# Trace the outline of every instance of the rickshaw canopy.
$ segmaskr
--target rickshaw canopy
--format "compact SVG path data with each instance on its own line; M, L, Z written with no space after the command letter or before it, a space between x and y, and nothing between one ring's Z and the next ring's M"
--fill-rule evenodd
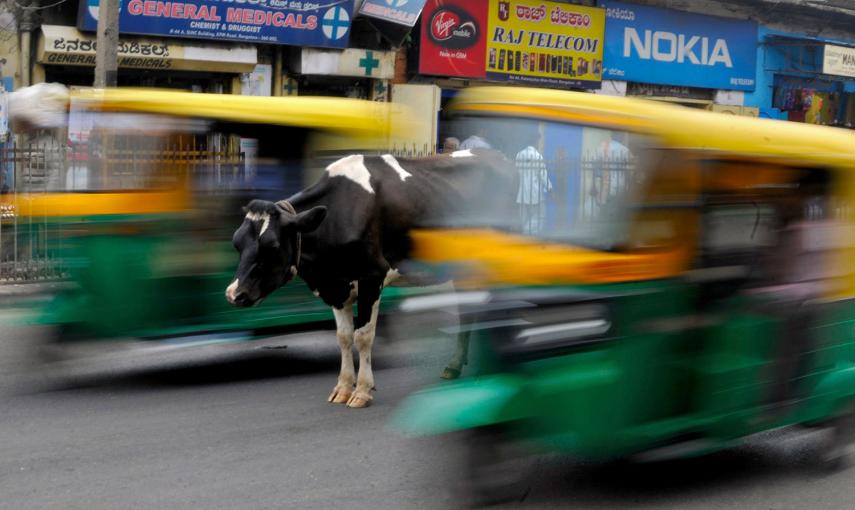
M517 116L620 129L650 136L673 148L721 153L725 156L782 160L809 166L855 167L855 131L821 126L722 114L667 104L650 100L546 89L535 89L516 87L474 87L461 92L451 106L451 111L460 114Z

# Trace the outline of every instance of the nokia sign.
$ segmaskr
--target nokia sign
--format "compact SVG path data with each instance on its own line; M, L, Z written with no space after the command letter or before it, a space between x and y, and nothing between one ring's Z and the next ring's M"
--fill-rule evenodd
M755 85L757 36L757 23L694 14L654 7L641 6L601 0L598 5L606 8L607 16L604 78L656 84L735 90L753 90Z
M655 60L661 62L677 62L681 64L688 62L697 65L706 65L710 66L721 65L731 69L733 65L726 39L715 39L711 47L710 38L660 31L645 30L642 38L635 28L625 27L624 37L623 57L632 57L633 49L637 58L644 60Z

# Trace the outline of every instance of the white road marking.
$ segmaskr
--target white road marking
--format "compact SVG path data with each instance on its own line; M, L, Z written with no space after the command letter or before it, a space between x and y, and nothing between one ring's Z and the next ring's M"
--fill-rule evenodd
M464 149L466 150L460 150L452 152L451 157L454 158L461 158L474 157L475 155L468 149Z
M384 161L397 172L402 181L406 181L407 177L412 177L412 175L403 168L399 163L395 157L390 154L386 154L381 156Z
M329 165L326 169L326 171L330 177L335 177L340 176L349 179L359 185L369 193L374 194L375 192L370 183L370 174L364 163L364 155L352 155L343 158Z
M261 228L259 232L259 238L268 229L270 222L270 214L265 213L248 212L246 216L247 219L254 222L258 221L262 222Z

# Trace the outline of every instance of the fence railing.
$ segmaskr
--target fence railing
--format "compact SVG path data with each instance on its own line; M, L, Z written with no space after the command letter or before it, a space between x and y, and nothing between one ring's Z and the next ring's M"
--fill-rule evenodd
M0 146L0 282L60 278L65 273L60 255L63 239L62 226L45 218L20 216L12 205L29 194L65 191L132 190L168 185L180 174L192 179L196 188L223 191L242 184L253 171L253 166L247 164L235 143L198 143L194 140L184 143L168 143L159 147L113 145L103 148L87 143L69 144L47 137L16 146L11 144ZM565 229L603 214L611 200L620 195L637 177L632 162L627 158L586 156L582 158L547 159L523 158L514 161L520 176L520 188L514 206L519 212L519 231L536 235L544 229ZM399 146L390 151L397 157L422 157L436 154L430 146Z
M20 215L13 205L34 195L64 191L81 192L149 189L167 187L176 183L179 178L191 178L200 189L227 189L246 178L246 164L234 144L223 144L223 148L189 141L185 143L167 143L158 147L110 145L100 147L87 143L68 144L46 137L17 145L10 143L0 147L0 281L27 281L62 278L65 272L61 255L64 235L63 225L43 217L29 217Z

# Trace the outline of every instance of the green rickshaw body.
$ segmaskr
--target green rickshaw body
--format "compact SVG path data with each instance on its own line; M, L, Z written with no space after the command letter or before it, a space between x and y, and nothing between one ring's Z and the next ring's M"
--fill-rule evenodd
M789 326L774 292L754 292L764 285L764 256L776 249L776 201L788 200L789 183L819 173L830 183L824 203L849 204L855 190L855 137L845 131L804 128L754 120L736 119L636 101L565 92L486 88L465 92L451 109L469 123L480 122L510 159L520 147L512 144L514 124L533 124L550 182L542 184L546 213L532 221L525 201L519 201L523 225L497 231L438 228L414 234L418 262L461 269L455 277L467 291L489 295L484 302L459 308L461 327L471 331L467 376L421 390L404 401L392 421L399 430L416 435L500 429L505 437L540 451L563 452L590 459L697 455L728 447L756 433L790 425L825 426L851 414L855 395L855 296L851 269L855 254L849 242L827 248L825 262L843 268L833 274L826 291L800 306L810 307L810 345L799 353L798 375L793 376L787 403L770 402L770 393L779 378L782 346ZM548 153L558 135L609 150L617 139L624 147L618 162L601 157L579 163L550 162ZM827 206L836 223L852 226L849 212ZM594 205L587 199L603 195L617 181L625 189ZM521 165L516 157L523 180L532 166ZM595 217L610 206L614 212L607 217ZM566 144L557 153L574 154Z
M808 389L795 412L770 421L764 418L764 400L775 343L781 325L760 313L737 313L723 322L688 328L675 325L669 328L667 322L691 314L692 291L677 282L659 281L645 289L634 286L629 292L620 285L597 289L607 297L611 330L607 338L551 352L501 354L503 331L488 329L472 332L470 354L475 374L412 394L396 413L395 426L411 435L439 434L497 426L506 427L508 432L538 451L561 451L593 459L619 458L642 453L655 447L697 439L682 455L701 454L730 446L743 437L774 428L797 424L823 424L845 410L855 396L855 343L848 339L855 324L855 302L837 303L824 309L817 332L817 355L803 377ZM560 289L572 296L578 289L566 288ZM732 304L749 309L750 304Z
M53 344L69 344L131 339L155 342L227 342L264 338L298 329L322 327L333 320L331 310L298 279L249 310L230 306L223 293L233 279L238 257L230 240L245 216L241 208L254 198L277 200L289 197L316 180L326 164L345 153L386 151L409 140L410 114L403 106L339 98L229 96L156 90L110 89L67 91L62 98L52 97L50 104L60 101L67 124L55 126L59 137L67 133L69 157L53 188L3 197L0 201L49 230L50 251L59 262L67 284L37 311L35 322L51 328ZM384 292L383 309L394 306L398 297L418 291L392 288Z

